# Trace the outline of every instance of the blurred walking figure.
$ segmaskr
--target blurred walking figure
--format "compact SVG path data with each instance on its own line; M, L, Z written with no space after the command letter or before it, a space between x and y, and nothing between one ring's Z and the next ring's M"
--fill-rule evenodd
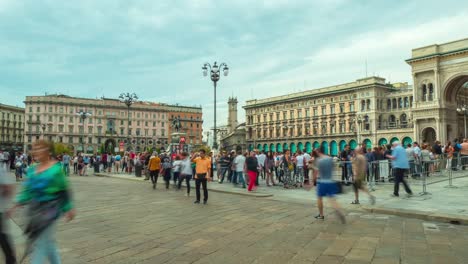
M148 165L148 169L150 173L151 180L153 185L153 189L156 189L156 186L158 178L161 168L161 161L159 157L156 152L153 152L152 156L150 158Z
M178 184L178 188L180 191L182 182L184 179L186 182L187 191L186 196L190 196L190 182L192 175L192 170L191 161L188 153L187 152L183 152L182 154L181 152L181 159L182 157L180 168L180 175Z
M393 196L398 197L399 195L399 183L403 183L405 190L410 197L413 194L409 186L404 178L404 172L410 168L408 158L406 152L399 142L397 141L393 143L393 150L391 155L387 155L387 158L391 159L393 163L392 165L394 169L394 189Z
M319 210L319 214L314 218L319 219L324 219L323 206L323 197L328 197L334 209L336 214L342 223L346 223L345 216L334 196L338 193L338 186L336 182L332 180L333 170L334 164L332 158L328 156L323 153L323 145L319 150L315 150L317 158L316 163L316 168L317 168L314 172L314 179L317 183L317 205Z
M248 156L245 162L245 170L247 174L249 179L248 186L248 191L250 192L254 190L256 190L255 184L260 172L259 171L259 165L255 152L251 151L249 158ZM261 167L260 170L262 169Z
M452 145L451 146L451 141L447 141L445 148L445 152L447 156L447 159L446 170L451 170L452 166L452 160L454 155L454 149Z
M9 215L13 214L16 208L24 205L28 205L28 223L24 232L28 239L24 258L31 252L31 264L36 264L45 263L46 258L51 263L57 264L61 262L55 239L55 230L56 222L63 213L68 221L73 220L75 213L71 199L71 195L68 183L68 177L65 176L60 163L53 159L53 153L54 149L52 143L44 140L38 140L33 144L32 153L35 159L38 163L31 166L28 170L27 175L27 179L24 183L21 191L16 198L16 205L9 210Z
M369 195L370 201L372 205L375 204L375 197L369 193L365 183L367 172L367 161L364 155L362 147L355 148L355 156L352 162L352 167L354 178L353 184L355 195L355 200L351 204L360 204L359 199L359 190L361 190Z
M9 177L7 170L3 165L0 168L0 245L3 251L5 258L5 264L12 264L16 263L16 258L13 246L11 242L10 238L7 233L7 227L6 222L8 218L6 217L5 213L6 209L6 205L9 204L9 200L13 195L14 191L14 187L13 182Z
M162 174L166 185L166 189L169 189L170 182L171 176L171 167L172 169L171 159L168 155L164 154L162 157L162 169L161 174Z

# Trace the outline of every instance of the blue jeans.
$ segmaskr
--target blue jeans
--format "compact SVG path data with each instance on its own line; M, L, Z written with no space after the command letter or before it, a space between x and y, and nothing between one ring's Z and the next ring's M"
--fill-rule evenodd
M69 173L69 164L63 164L63 168L65 175L67 175L68 177Z
M55 225L51 225L45 230L41 233L34 243L33 251L31 257L31 264L41 264L45 263L45 259L48 259L51 264L61 264L60 256L58 252L56 244L54 234L55 236Z
M233 173L233 181L232 179L233 184L237 184L237 179L238 179L240 184L241 182L244 188L246 185L244 178L243 173L242 171L237 171L237 173L236 171L234 175Z

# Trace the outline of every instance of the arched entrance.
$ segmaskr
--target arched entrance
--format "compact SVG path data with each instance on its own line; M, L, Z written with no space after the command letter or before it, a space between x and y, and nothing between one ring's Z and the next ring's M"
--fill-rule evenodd
M396 137L394 137L390 139L390 144L394 144L392 143L400 140Z
M330 152L331 156L337 156L338 154L338 147L337 142L333 140L332 142L331 140L330 147Z
M319 148L320 147L320 143L317 141L316 140L313 144L313 148L314 150Z
M436 132L434 128L430 127L427 127L423 129L421 133L421 139L423 143L426 143L432 146L436 140Z
M283 151L289 150L288 144L286 143L284 143L283 146Z
M278 152L282 152L283 150L282 146L279 142L276 146L276 151Z
M356 140L352 139L354 140L350 140L349 145L351 150L353 150L357 147L357 143Z
M294 154L292 153L296 153L297 149L296 144L295 143L291 143L290 150L291 148L291 153Z
M381 138L380 140L379 138L378 145L381 146L388 144L388 140L385 138Z
M270 146L269 150L272 152L276 152L276 149L274 144L270 144Z
M297 146L298 150L303 151L304 151L304 147L302 142L299 142Z
M269 148L268 144L264 144L263 147L263 151L267 152L268 150L269 152Z
M366 146L367 149L371 149L372 147L372 143L370 139L365 139L363 142Z
M408 144L412 144L412 139L409 137L404 137L402 141L402 144L405 148Z
M110 153L114 153L115 148L117 145L115 140L113 139L107 139L104 144L104 149L107 153L112 152Z
M248 147L249 151L252 151L254 148L255 147L251 144L249 144L249 149Z
M257 150L260 151L262 151L262 145L260 144L257 145Z
M322 141L323 153L328 155L329 151L329 146L328 142L324 141L323 143Z
M343 151L346 145L347 144L345 140L341 140L339 143L339 148L340 152Z
M307 153L311 153L312 151L312 146L310 142L306 142L305 146L306 150Z
M447 81L444 91L444 96L447 112L447 122L446 127L441 128L444 129L438 133L436 131L436 137L443 137L445 132L445 136L448 140L452 140L455 138L460 138L467 137L466 132L465 114L468 114L467 108L468 106L468 72L458 74ZM427 140L424 137L424 132L421 135L421 141ZM430 131L426 131L429 133L433 133ZM432 136L429 134L427 134L427 136Z

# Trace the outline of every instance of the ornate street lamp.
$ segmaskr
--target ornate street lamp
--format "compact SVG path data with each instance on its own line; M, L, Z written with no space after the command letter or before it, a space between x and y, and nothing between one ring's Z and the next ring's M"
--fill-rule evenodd
M81 134L82 152L85 153L84 143L85 125L85 119L91 116L91 113L84 111L80 111L75 114L78 115L82 122L83 130L82 134Z
M138 99L138 96L134 93L131 94L127 92L128 93L121 93L119 97L120 102L125 104L127 107L127 146L131 145L130 144L130 135L129 131L130 118L129 114L131 105L135 103Z
M462 105L457 108L457 112L464 115L464 138L467 138L467 128L466 124L468 112L468 106L466 105Z
M212 82L213 80L214 88L214 123L213 144L213 149L217 149L218 148L217 139L216 116L216 94L217 82L219 81L220 77L220 71L221 67L224 74L224 76L228 76L229 69L226 63L222 63L218 66L216 61L213 65L212 67L209 63L205 63L202 68L204 77L208 75L208 70L210 70L210 75Z

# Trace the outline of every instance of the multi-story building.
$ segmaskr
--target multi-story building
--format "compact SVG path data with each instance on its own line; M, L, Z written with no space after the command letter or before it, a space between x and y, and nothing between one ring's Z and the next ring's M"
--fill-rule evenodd
M405 144L417 141L432 143L437 140L443 141L460 137L466 137L466 119L468 112L468 39L437 45L433 45L413 50L412 58L406 61L412 66L414 88L406 83L386 84L385 79L378 77L363 78L354 82L264 99L249 100L244 107L246 112L247 144L250 149L256 148L262 150L282 151L288 149L294 152L298 149L309 151L323 144L328 154L335 155L348 144L353 148L360 142L365 142L368 147L389 143L398 140Z
M0 150L22 150L23 148L24 136L23 138L24 126L24 108L2 104L0 104Z
M410 87L406 84L387 84L383 78L377 77L369 77L350 83L265 99L247 101L244 107L246 111L247 143L250 149L256 148L260 150L283 151L288 149L294 152L298 150L309 152L323 144L330 155L335 155L348 144L353 148L360 142L366 142L369 147L378 144L383 144L399 139L393 135L399 134L402 140L406 142L412 142L412 126L408 122L410 114L412 97Z
M41 138L63 143L78 152L94 153L103 148L107 151L121 149L140 151L150 148L164 147L170 139L169 123L169 115L175 111L180 111L181 107L158 103L137 101L129 108L118 100L107 98L95 99L72 97L64 95L47 95L45 96L27 96L25 102L25 126L24 140L26 149L30 149L33 142ZM83 119L77 113L86 111L90 116Z
M202 143L203 127L202 129L203 124L202 107L195 107L181 106L175 105L177 106L168 106L169 108L168 116L170 124L172 124L175 120L179 120L181 126L179 132L185 133L186 141L187 144L196 145L201 145ZM169 134L175 132L174 127L171 125L169 127Z

